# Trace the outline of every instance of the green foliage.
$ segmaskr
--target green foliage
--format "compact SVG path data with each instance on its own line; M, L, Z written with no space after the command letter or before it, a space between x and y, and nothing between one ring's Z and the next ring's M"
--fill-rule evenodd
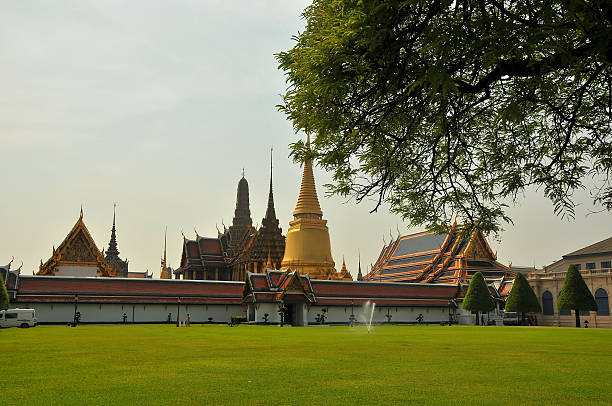
M495 304L483 276L481 272L476 272L472 277L466 294L462 304L463 309L481 312L489 312L495 308Z
M0 275L0 310L4 309L8 309L10 303L8 293L1 273Z
M233 324L237 324L246 323L247 321L247 320L246 316L232 316L231 319L231 323Z
M330 193L355 197L358 202L373 196L378 206L386 201L413 226L426 225L433 229L444 229L456 213L462 223L480 228L483 232L498 231L507 217L505 202L516 202L528 186L538 187L553 203L556 214L573 216L572 191L583 186L582 180L587 173L597 180L593 195L597 203L612 211L612 187L607 176L612 170L612 143L610 125L612 87L610 2L522 0L510 2L433 1L415 0L315 0L303 12L307 28L295 38L294 48L276 55L280 68L286 73L288 86L280 108L292 122L295 130L315 135L310 151L302 140L292 145L295 160L311 158L333 173L333 184L327 186Z
M524 275L519 272L517 272L512 288L506 301L505 310L509 312L527 313L532 312L537 313L541 312L541 307L537 297Z
M558 310L583 310L596 311L598 308L595 300L591 292L584 281L580 273L574 265L570 265L568 269L562 290L557 303Z

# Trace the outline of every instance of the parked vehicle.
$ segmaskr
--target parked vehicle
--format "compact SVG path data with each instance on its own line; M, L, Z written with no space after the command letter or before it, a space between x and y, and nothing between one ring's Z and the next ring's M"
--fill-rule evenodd
M510 325L514 326L519 325L518 313L514 312L504 312L503 317L503 325Z
M37 325L36 313L35 309L11 309L0 311L0 327L4 328L9 327L19 327L24 328L33 327Z

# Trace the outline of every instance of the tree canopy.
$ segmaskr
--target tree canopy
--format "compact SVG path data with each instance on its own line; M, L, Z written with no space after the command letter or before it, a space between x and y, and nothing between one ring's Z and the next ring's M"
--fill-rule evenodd
M476 272L472 277L462 304L463 309L478 312L489 312L495 308L495 304L484 278L481 272Z
M2 274L0 274L0 310L7 309L8 309L9 305L9 298L8 294Z
M558 310L573 310L596 311L598 307L592 294L581 275L574 265L569 265L563 287L558 299Z
M527 313L531 312L538 313L542 311L539 301L537 297L524 275L519 272L517 272L512 288L506 300L505 310L509 312Z
M305 31L296 35L294 48L276 55L281 69L287 74L287 88L280 108L292 122L295 130L315 135L310 149L301 140L292 145L295 160L313 159L334 176L328 192L357 199L374 199L374 211L385 201L411 225L444 229L455 215L466 225L478 227L486 232L497 231L510 219L506 213L507 205L517 201L528 186L537 188L554 203L554 211L561 216L574 216L573 191L583 187L586 175L596 180L592 193L595 204L612 211L612 187L609 177L612 167L611 111L612 89L612 2L600 0L435 1L415 0L316 0L304 10Z

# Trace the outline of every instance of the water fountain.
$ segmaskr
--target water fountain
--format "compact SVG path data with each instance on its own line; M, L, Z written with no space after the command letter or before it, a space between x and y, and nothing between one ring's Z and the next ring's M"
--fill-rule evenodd
M371 330L372 326L372 321L375 308L376 304L368 300L363 306L363 313L360 318L361 318L363 323L367 326L367 328L368 334Z

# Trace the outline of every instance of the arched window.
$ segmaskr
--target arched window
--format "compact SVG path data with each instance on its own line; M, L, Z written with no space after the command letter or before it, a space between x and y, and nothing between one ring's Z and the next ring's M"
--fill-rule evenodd
M559 310L559 314L562 315L571 315L571 310ZM559 297L561 293L561 290L558 295Z
M595 300L598 306L597 315L602 316L609 316L610 314L608 294L607 291L600 287L595 293Z
M551 292L547 291L545 291L542 295L542 300L543 314L546 315L554 315L553 298Z

